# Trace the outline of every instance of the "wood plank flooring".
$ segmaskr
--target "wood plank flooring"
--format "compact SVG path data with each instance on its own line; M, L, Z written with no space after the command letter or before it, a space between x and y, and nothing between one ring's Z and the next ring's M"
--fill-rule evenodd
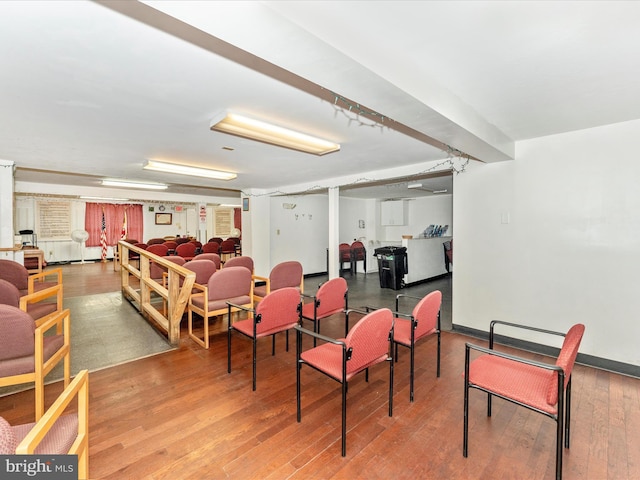
M384 364L371 370L368 384L361 374L349 384L347 420L347 457L340 457L340 385L306 366L302 370L302 422L296 423L295 340L286 353L282 334L277 339L276 356L271 356L271 340L259 342L257 392L251 391L251 342L234 335L232 347L232 373L227 373L226 334L214 335L208 352L191 342L183 332L180 349L90 374L90 470L92 479L363 479L549 479L554 477L555 423L549 419L496 398L492 418L486 417L486 395L471 391L469 458L462 457L463 385L464 342L483 343L455 333L443 332L442 376L435 378L435 337L421 343L417 349L415 403L409 403L409 353L403 349L395 370L393 418L388 417L388 368ZM574 369L571 449L565 449L564 479L640 479L640 380L579 365ZM11 423L31 421L33 396L32 390L0 398L0 413ZM337 316L323 323L323 333L339 336L344 327ZM47 386L47 403L62 389L60 383ZM70 291L71 274L65 273L65 295ZM104 264L106 277L111 264ZM106 283L104 277L95 287Z

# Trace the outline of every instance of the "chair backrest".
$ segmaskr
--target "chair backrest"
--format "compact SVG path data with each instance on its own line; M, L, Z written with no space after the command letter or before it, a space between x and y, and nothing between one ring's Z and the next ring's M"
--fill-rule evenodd
M196 256L196 259L184 263L184 267L196 273L195 283L202 285L208 284L209 278L215 273L217 269L215 263L206 259L198 260Z
M232 257L225 262L224 267L225 268L240 266L244 267L248 269L253 273L254 271L254 262L252 257L246 256L239 256L237 257Z
M286 261L274 266L269 275L270 283L270 292L285 287L295 287L300 288L303 280L303 269L301 263L296 261Z
M224 240L220 245L220 253L235 253L235 242L232 240Z
M275 331L280 327L296 324L299 320L300 293L297 289L290 287L286 287L270 293L259 303L256 309L256 315L261 315L261 321L256 325L256 333Z
M202 245L201 250L204 253L209 253L218 254L220 250L220 245L216 242L209 242Z
M364 259L366 255L366 249L363 243L359 241L355 241L350 245L351 252L354 257L354 259L359 260L364 260Z
M565 373L564 384L565 389L569 380L574 366L578 351L585 329L584 324L575 324L570 329L565 336L559 355L556 361L556 365L562 368ZM547 393L547 403L554 406L558 400L557 373L554 372L549 382Z
M226 240L232 240L236 246L241 244L241 239L238 237L230 237Z
M148 244L144 243L137 243L133 246L146 250L148 248Z
M351 258L351 248L349 244L345 243L341 243L340 245L339 243L339 258L341 262L349 262Z
M29 274L26 268L21 264L12 260L4 259L0 259L0 279L6 280L14 285L17 289L26 291L28 288L28 278Z
M11 283L3 279L0 279L0 304L9 305L16 307L19 307L20 303L20 291Z
M211 301L234 298L251 295L252 283L252 274L246 267L230 267L224 268L215 274L211 276L208 282L208 300Z
M0 377L17 374L12 369L12 365L3 365L4 361L17 358L26 357L34 355L35 349L35 323L32 317L25 312L14 306L0 304ZM34 367L32 362L31 367L31 372L33 372ZM20 373L31 373L28 371Z
M220 269L221 265L221 261L220 256L216 253L202 253L197 255L194 259L195 260L207 260L211 261L215 264L216 268L216 269Z
M140 243L137 239L133 239L125 238L126 239L122 239L122 241L126 242L132 245L134 245Z
M345 340L347 349L352 348L352 354L351 358L347 363L347 374L352 373L357 373L368 366L379 362L387 357L389 353L389 334L393 326L394 320L392 312L387 308L383 308L374 311L366 315L355 324L349 332Z
M159 265L154 262L150 262L150 277L154 279L161 279L164 272L167 272L167 269ZM186 263L185 259L179 256L171 255L166 255L162 258L168 261L170 261L181 266L182 266Z
M149 244L149 245L146 250L148 252L155 254L159 256L166 256L168 253L168 249L166 245L162 244Z
M178 256L189 258L196 256L196 245L190 242L186 242L178 245L175 252Z
M178 245L176 241L168 240L163 243L168 249L169 250L174 250L176 249Z
M165 240L164 238L152 238L146 242L149 246L151 245L158 244L162 244L166 241Z
M442 301L442 294L440 290L435 290L426 295L424 298L419 301L412 311L412 315L417 321L417 326L415 336L417 338L424 334L432 331L437 328L438 314L440 310Z
M178 245L186 243L187 243L191 240L187 237L179 237L175 239L175 240Z
M348 288L346 280L340 276L323 283L319 288L316 294L316 298L319 305L317 307L317 317L323 317L331 314L334 312L339 312L345 308L345 298Z
M214 242L220 244L223 242L223 239L219 237L213 237L209 239L208 242Z

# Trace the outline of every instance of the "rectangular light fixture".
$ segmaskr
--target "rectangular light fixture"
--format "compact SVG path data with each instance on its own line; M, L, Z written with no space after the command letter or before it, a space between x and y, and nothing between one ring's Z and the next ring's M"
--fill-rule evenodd
M130 188L147 189L164 190L168 188L168 186L164 184L154 183L145 183L114 180L104 179L106 180L102 180L102 185L105 186L117 187Z
M200 167L196 167L153 160L148 160L143 167L144 169L169 173L210 178L220 180L231 180L236 178L237 174L232 172L228 172Z
M270 144L317 155L322 155L340 150L340 145L329 141L253 119L230 113L223 113L213 118L210 127L211 130L230 134Z
M408 184L407 188L412 189L418 189L423 187L422 183L411 183L413 184Z
M80 199L88 200L103 201L127 201L130 199L122 198L107 197L93 196L79 196Z

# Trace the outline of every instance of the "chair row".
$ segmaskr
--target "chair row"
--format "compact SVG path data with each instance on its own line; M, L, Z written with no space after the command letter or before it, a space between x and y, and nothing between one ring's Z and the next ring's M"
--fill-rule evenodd
M285 288L270 292L255 308L227 301L229 319L233 311L245 311L249 314L247 319L228 323L228 372L231 373L231 359L232 331L252 339L253 355L253 370L252 389L256 390L256 345L259 338L272 336L272 355L275 354L275 334L287 331L286 346L288 351L288 330L296 329L297 387L297 421L301 421L300 369L305 363L342 384L342 456L346 455L346 397L348 380L364 370L368 380L368 369L378 363L388 360L390 371L389 402L389 415L392 416L393 378L393 359L398 360L398 344L409 348L411 353L410 386L410 401L413 402L413 390L415 345L417 341L431 334L438 334L437 361L437 376L440 376L440 318L441 292L436 291L420 299L410 314L397 312L399 304L412 296L397 295L395 313L387 308L360 311L348 308L348 288L345 279L338 277L321 284L314 296L302 294L295 288ZM338 314L344 314L345 338L337 340L320 334L321 321ZM303 352L302 347L303 334L314 338L313 348ZM356 312L364 316L349 330L349 316ZM302 328L304 321L312 322L313 330ZM304 298L312 301L304 303ZM322 345L317 345L319 339Z
M228 309L246 310L251 314L248 319L228 324L228 372L231 373L231 354L232 332L237 332L253 341L253 390L256 389L256 342L260 338L272 335L272 355L275 354L275 333L296 329L296 355L297 421L301 422L301 387L300 370L305 364L339 382L342 387L342 456L346 456L346 399L348 382L363 370L368 381L368 368L385 361L389 363L389 417L393 411L393 362L398 360L398 345L410 348L410 402L414 401L415 344L421 339L433 334L437 335L436 376L440 377L440 311L442 299L441 291L434 291L419 300L410 314L399 312L400 305L412 296L397 294L394 313L387 308L356 310L348 308L348 292L345 280L337 277L321 285L311 303L303 304L296 290L291 288L272 292L254 309L228 302ZM488 402L487 415L491 416L491 396L496 396L552 418L556 423L556 479L562 478L562 460L563 448L569 448L570 430L571 375L585 328L583 324L576 324L565 333L499 321L492 321L490 327L488 348L467 343L465 348L463 456L468 456L469 389L476 389L487 393ZM562 337L563 341L555 365L534 361L494 350L494 330L498 325ZM320 334L320 319L344 312L345 338L335 339ZM349 330L349 315L354 312L365 315ZM303 335L314 337L313 348L303 351ZM301 327L304 320L313 321L313 331ZM470 351L481 352L480 356L471 361Z
M344 263L348 263L350 267L350 271L353 273L357 273L357 262L362 260L363 264L364 273L367 273L367 262L366 249L361 241L354 241L351 245L344 243L339 244L339 255L340 271L341 273L344 267Z

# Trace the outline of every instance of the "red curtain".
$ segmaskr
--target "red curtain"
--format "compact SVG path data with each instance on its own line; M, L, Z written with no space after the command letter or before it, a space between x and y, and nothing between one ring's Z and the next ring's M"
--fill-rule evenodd
M91 247L100 246L100 237L103 211L105 220L107 245L111 246L116 245L121 238L126 210L127 226L127 238L141 240L143 237L143 212L142 205L136 204L118 204L96 203L86 203L85 216L85 228L89 234L89 238L86 243L86 247Z
M234 227L240 229L238 230L242 230L241 213L241 209L239 208L234 208Z

